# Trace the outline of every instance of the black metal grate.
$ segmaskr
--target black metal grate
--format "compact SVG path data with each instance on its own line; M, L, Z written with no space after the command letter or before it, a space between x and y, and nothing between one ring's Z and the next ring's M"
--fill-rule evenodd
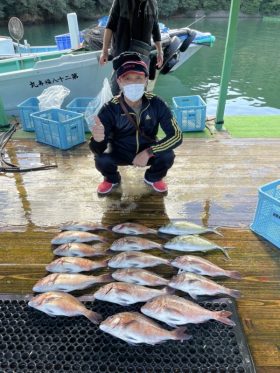
M219 310L223 309L233 312L232 319L236 322L237 326L233 328L214 321L209 321L203 324L193 325L188 325L188 333L193 335L193 339L182 343L177 341L169 341L160 345L152 346L145 345L131 346L125 342L104 333L84 317L69 318L65 317L50 317L39 311L30 308L25 300L0 300L0 373L27 373L34 372L47 373L56 372L60 373L67 372L76 373L83 372L106 373L175 373L230 372L234 373L255 372L254 365L247 346L237 314L235 304L229 299L217 300L213 302L204 301L199 304L211 310ZM84 302L87 307L101 313L104 318L115 313L125 311L123 306L97 301L93 302ZM139 311L139 305L124 308L125 310Z

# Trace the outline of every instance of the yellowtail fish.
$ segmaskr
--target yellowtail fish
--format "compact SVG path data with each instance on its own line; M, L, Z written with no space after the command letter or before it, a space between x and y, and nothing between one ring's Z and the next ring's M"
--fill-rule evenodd
M170 262L172 266L178 268L183 271L204 275L215 277L219 276L223 276L232 278L237 279L241 279L241 275L238 271L230 270L225 270L211 262L207 260L197 256L187 255L179 256Z
M54 254L59 256L76 257L90 257L104 255L107 253L107 246L103 243L99 243L92 245L90 245L82 243L69 243L67 244L63 244L59 246L55 249L53 251Z
M162 264L170 265L168 259L161 258L156 256L144 253L142 252L132 251L130 252L123 252L114 256L109 260L108 265L109 267L114 268L131 268L129 267L140 268L151 267L156 266Z
M156 242L143 238L139 237L128 236L120 238L114 241L110 247L111 250L116 251L137 251L153 249L157 248L160 249L162 248L162 245Z
M237 298L241 296L240 291L232 289L227 288L209 279L197 274L183 272L173 277L169 282L168 286L172 287L172 288L180 290L189 294L193 299L197 299L197 296L202 295L210 295L210 296L218 294L226 294L232 297Z
M222 251L227 258L230 259L230 258L226 250L227 248L222 247L210 241L200 237L196 235L181 235L176 237L175 237L169 241L164 244L164 248L168 249L173 250L188 252L194 252L198 251L202 252L206 252L218 249Z
M84 289L89 287L97 283L101 283L108 282L112 281L112 277L108 274L104 274L99 276L90 276L79 274L65 274L67 273L61 274L53 273L39 280L33 287L33 291L38 292L58 291L67 292Z
M105 230L109 230L107 227L100 223L88 222L73 222L71 223L67 223L61 226L61 230L66 231L64 230L71 231L88 231Z
M99 324L102 320L102 316L95 312L86 308L78 299L73 296L69 294L57 292L45 292L47 293L40 294L34 297L29 301L28 305L51 316L66 316L70 317L83 315L90 320L93 324Z
M141 224L128 222L126 223L118 224L112 228L112 231L116 233L131 235L140 235L151 234L155 234L158 232L154 229L152 229L145 226Z
M179 221L175 221L168 223L169 224L163 226L158 229L158 232L163 233L174 235L184 235L197 234L201 234L209 232L212 232L222 236L224 236L214 228L213 229L203 226L198 225L194 223L182 220L177 220Z
M120 281L122 281L139 285L150 286L161 286L163 285L167 286L169 281L169 280L165 279L154 273L143 269L133 268L128 268L124 269L120 269L113 272L112 276L115 280Z
M182 341L190 339L190 335L185 334L185 327L181 327L171 331L164 329L158 324L137 312L122 312L109 317L100 324L100 329L107 333L125 341L130 344L135 345L143 343L149 345L153 345L164 342L168 340L177 340Z
M141 307L141 312L148 316L163 322L173 327L190 323L196 324L205 322L212 319L227 325L232 326L237 325L232 320L228 318L232 313L224 310L220 311L212 311L202 307L195 303L175 295L163 295L148 301L145 305Z
M62 257L53 261L46 266L46 270L50 272L69 273L76 273L86 271L91 271L99 268L106 267L107 267L107 265L108 259L104 260L94 261L88 259L76 257Z
M115 282L113 283L107 284L100 287L93 295L94 299L105 301L118 304L123 306L127 306L139 302L145 302L150 299L157 296L174 292L174 290L169 288L165 288L161 290L148 288L143 286L122 282Z
M77 242L81 243L84 242L99 241L104 242L108 241L105 238L98 235L87 232L77 231L63 231L54 237L51 241L52 244L58 245L66 243L72 243Z

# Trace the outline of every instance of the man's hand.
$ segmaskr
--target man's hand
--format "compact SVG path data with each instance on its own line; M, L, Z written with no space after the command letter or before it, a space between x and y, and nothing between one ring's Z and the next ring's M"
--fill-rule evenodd
M104 51L106 50L102 50L99 60L99 64L102 65L106 64L108 61L108 50Z
M133 160L132 164L135 166L139 167L143 167L147 166L148 161L150 157L150 156L147 150L143 150L143 151L137 154Z
M163 53L162 46L160 41L156 41L158 42L155 42L157 53L157 61L156 65L158 69L162 67L164 58L163 57Z
M97 142L101 142L104 140L105 136L105 132L104 127L98 116L94 116L95 124L92 129L92 131L93 139Z
M161 51L157 53L157 61L156 66L159 68L161 68L163 64L163 52Z

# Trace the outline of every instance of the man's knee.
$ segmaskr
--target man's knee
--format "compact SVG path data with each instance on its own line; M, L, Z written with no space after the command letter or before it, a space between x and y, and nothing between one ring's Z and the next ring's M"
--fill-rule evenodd
M157 156L158 157L158 161L167 168L169 168L173 165L175 157L175 155L173 151L170 151L162 153Z
M95 164L97 169L105 169L113 165L114 163L113 159L112 158L109 154L104 154L103 152L103 154L95 156Z

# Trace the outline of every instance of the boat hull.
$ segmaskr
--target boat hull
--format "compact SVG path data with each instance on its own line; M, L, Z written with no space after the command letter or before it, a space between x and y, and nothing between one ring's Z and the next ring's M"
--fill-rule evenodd
M31 97L36 97L40 95L42 91L52 85L62 85L69 89L70 93L65 99L62 105L62 109L71 101L75 98L80 97L95 97L100 91L103 85L104 78L110 78L112 71L112 63L110 62L102 66L98 62L101 51L91 51L74 53L67 51L60 51L39 53L33 57L16 57L0 61L0 97L3 102L5 111L7 115L18 115L17 105ZM167 33L162 34L162 41L164 52L164 63L160 71L156 71L156 59L154 59L154 75L149 83L149 89L153 90L158 73L166 74L170 72L174 71L184 63L204 45L212 45L214 38L208 33L202 33L198 31L192 31L187 28L171 30ZM190 40L188 44L183 47L186 40ZM155 53L154 49L151 53Z
M70 90L70 94L64 100L62 107L64 107L73 99L77 97L92 97L96 96L102 87L103 83L105 77L110 77L112 70L112 63L110 62L102 67L98 61L99 52L87 52L79 54L67 54L63 55L58 58L41 61L36 62L32 68L1 73L0 69L0 93L4 106L7 115L14 115L18 114L17 105L31 97L36 97L40 95L42 91L52 85L62 85L66 87Z

